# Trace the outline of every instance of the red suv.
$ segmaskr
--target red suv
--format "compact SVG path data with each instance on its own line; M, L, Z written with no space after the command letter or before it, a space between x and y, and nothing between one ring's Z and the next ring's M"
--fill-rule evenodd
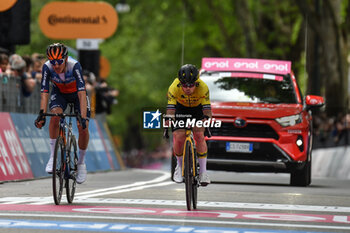
M213 117L217 120L221 120L221 127L211 128L212 138L206 138L208 147L208 169L244 172L277 172L290 173L290 184L294 186L308 186L311 182L312 121L311 108L323 106L324 102L323 98L319 96L308 95L303 98L295 77L291 69L291 61L284 61L253 59L221 58L203 58L200 77L209 86Z

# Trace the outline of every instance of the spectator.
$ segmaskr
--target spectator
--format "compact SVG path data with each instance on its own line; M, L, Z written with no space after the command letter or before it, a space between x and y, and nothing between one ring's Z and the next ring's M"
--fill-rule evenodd
M0 73L2 74L6 73L7 67L9 62L9 58L7 54L5 53L0 53Z
M33 61L31 57L32 56L27 55L23 55L22 57L23 59L26 63L25 72L28 74L30 74L32 70L32 67Z
M9 60L12 72L12 75L15 76L20 77L21 83L21 88L23 96L26 97L30 96L35 87L36 82L25 72L26 67L26 63L22 57L16 54L10 56Z
M92 93L95 87L96 83L96 78L93 72L91 72L87 70L83 70L83 77L85 82L86 90L89 92L87 93Z
M35 80L39 83L41 83L42 75L42 67L45 62L45 58L46 59L44 55L36 53L35 52L32 56L32 61L33 61L32 65L32 69L31 74L32 78L37 79Z
M108 87L107 83L103 80L98 84L97 84L95 88L96 94L96 114L107 112L105 113L109 114L111 113L111 107L112 105L117 103L116 97L119 95L119 91L113 88Z

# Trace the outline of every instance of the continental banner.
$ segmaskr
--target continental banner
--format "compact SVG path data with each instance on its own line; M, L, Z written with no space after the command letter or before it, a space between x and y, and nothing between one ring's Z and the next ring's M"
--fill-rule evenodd
M117 28L118 22L118 18L116 10L109 4L105 2L66 2L59 1L46 4L42 9L39 16L39 24L42 31L47 37L54 39L73 39L84 38L88 39L97 38L107 38L113 35Z

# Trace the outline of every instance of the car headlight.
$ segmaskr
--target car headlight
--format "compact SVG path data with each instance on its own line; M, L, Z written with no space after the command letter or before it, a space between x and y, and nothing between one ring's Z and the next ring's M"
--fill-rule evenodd
M302 122L302 119L301 114L298 114L294 115L278 118L274 119L283 127L293 126L295 125Z

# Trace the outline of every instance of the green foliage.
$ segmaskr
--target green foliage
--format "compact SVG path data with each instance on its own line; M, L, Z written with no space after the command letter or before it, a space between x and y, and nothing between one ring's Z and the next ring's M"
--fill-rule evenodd
M202 57L252 57L290 60L299 65L302 50L295 46L299 43L302 18L297 8L292 1L230 1L220 0L216 1L206 0L191 1L187 0L160 0L150 1L126 0L131 9L130 13L118 14L119 23L116 33L100 45L101 54L107 58L111 65L111 73L107 80L110 86L117 88L120 92L117 105L113 106L113 113L107 117L113 134L121 135L124 141L130 140L135 142L130 144L135 147L141 146L154 147L161 139L161 132L149 133L142 129L142 113L145 108L164 108L166 104L166 92L182 63L191 63L200 68ZM17 47L17 52L21 54L29 54L35 52L44 53L47 45L55 41L45 37L40 30L37 18L42 7L49 1L31 0L32 4L31 41L30 45ZM76 44L74 40L61 41L74 48ZM113 7L117 4L118 0L107 0ZM184 54L181 53L184 44Z

